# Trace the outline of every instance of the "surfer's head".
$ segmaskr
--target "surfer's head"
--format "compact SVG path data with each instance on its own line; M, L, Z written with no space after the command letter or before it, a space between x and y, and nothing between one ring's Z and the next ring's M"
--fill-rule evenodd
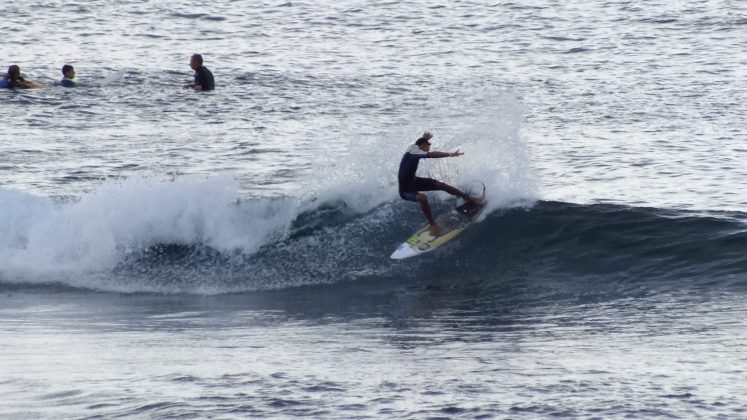
M199 54L193 54L191 57L190 62L190 66L192 69L196 69L202 66L203 64L203 59L201 55Z
M8 74L7 72L8 77L10 80L14 80L20 78L20 67L17 65L11 65L8 69Z
M74 79L75 77L75 71L73 66L68 64L64 64L62 68L62 72L63 76L69 79Z
M415 145L419 147L420 149L427 152L431 145L428 138L422 137L415 142Z

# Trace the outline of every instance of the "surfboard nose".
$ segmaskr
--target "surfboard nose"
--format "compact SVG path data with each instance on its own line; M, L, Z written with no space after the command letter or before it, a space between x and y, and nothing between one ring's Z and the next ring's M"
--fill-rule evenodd
M406 243L402 243L391 255L390 258L393 259L398 260L412 257L419 254L415 250Z

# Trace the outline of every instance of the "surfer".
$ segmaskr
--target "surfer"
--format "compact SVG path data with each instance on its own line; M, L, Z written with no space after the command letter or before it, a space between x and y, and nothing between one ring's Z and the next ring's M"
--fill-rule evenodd
M416 173L420 159L427 158L434 158L457 157L463 155L458 149L454 152L429 151L431 145L429 141L433 136L429 131L425 131L423 135L405 152L400 163L398 174L399 194L402 199L420 203L421 208L428 220L431 232L435 236L439 236L440 228L433 217L428 201L427 196L419 191L431 191L440 190L480 205L483 199L477 197L472 197L456 188L447 184L434 179L417 177Z
M192 89L196 91L208 91L214 89L214 77L210 70L203 66L203 57L199 54L195 54L191 56L190 63L190 67L195 70L194 79L194 83L184 86L185 89Z
M75 79L75 71L73 66L68 64L64 64L62 68L63 77L60 82L60 85L64 87L77 87L77 82Z

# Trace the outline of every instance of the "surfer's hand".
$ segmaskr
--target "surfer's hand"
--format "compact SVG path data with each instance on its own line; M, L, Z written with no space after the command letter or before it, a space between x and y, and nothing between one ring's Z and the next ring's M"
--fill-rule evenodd
M429 131L425 131L421 138L425 139L426 141L432 138L433 136L431 132Z
M463 155L464 153L459 151L459 149L457 149L457 151L450 153L450 157L457 157Z

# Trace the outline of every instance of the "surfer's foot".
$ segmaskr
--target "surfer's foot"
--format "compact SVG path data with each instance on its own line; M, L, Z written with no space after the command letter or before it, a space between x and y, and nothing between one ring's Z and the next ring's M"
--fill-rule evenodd
M434 224L432 224L431 226L430 224L430 229L432 236L436 237L441 236L441 229L438 225Z
M484 198L482 197L478 197L474 196L476 197L469 197L468 200L474 204L480 206L478 205L482 205L484 201Z

